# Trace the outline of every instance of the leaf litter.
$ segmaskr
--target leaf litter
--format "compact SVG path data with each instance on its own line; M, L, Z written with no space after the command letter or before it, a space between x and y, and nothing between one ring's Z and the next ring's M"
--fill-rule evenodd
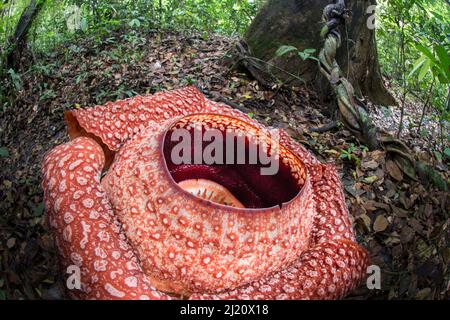
M370 251L372 262L380 267L382 272L381 290L370 290L363 285L352 293L347 299L428 299L448 297L450 252L449 243L449 195L404 176L398 166L381 151L370 152L356 141L348 131L338 128L323 133L309 132L308 128L319 127L331 121L325 116L324 108L311 86L291 87L275 85L271 88L264 88L242 71L230 68L234 63L232 53L237 39L220 36L189 33L163 32L125 35L118 33L109 35L107 41L84 40L79 43L57 49L50 55L39 55L20 71L23 87L13 98L12 106L1 112L0 123L0 198L0 298L17 299L65 299L64 284L55 256L55 249L47 228L40 184L40 163L47 150L68 140L63 117L63 110L99 104L140 94L148 94L194 84L213 100L224 102L247 112L257 120L269 126L285 129L290 135L303 144L322 161L335 163L341 173L347 204L357 232L357 240ZM437 166L432 153L417 147L417 142L415 151L427 155L430 164ZM442 173L448 181L448 163L441 162ZM406 136L404 140L418 139Z

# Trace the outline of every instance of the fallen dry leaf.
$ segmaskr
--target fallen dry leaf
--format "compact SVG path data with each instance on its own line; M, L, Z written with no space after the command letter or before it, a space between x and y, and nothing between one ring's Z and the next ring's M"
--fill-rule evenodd
M366 214L360 214L362 215L358 216L358 220L362 222L366 230L369 231L371 230L371 221L370 217Z
M24 90L14 98L15 103L1 114L2 144L8 151L10 157L1 157L0 192L4 196L0 202L0 210L6 226L14 226L14 233L8 228L0 228L0 251L5 278L0 277L0 299L4 291L7 298L20 299L46 297L65 299L65 291L54 289L61 281L53 243L44 221L45 213L41 218L42 191L40 187L40 163L45 151L68 140L63 117L64 110L92 106L138 94L152 94L157 91L194 84L213 100L218 101L222 98L249 110L253 118L268 126L295 129L288 132L323 161L336 163L346 191L345 195L351 216L355 217L357 240L367 247L374 264L379 264L382 270L391 270L392 274L383 274L383 290L371 290L357 296L364 299L415 299L416 295L427 298L443 298L448 285L444 280L450 259L448 244L448 216L450 196L409 179L392 160L386 158L385 151L355 151L355 156L362 160L360 166L353 161L340 159L335 150L348 150L355 136L347 130L339 128L326 132L309 135L307 129L321 127L331 120L320 112L324 107L317 97L316 92L303 85L293 88L278 86L263 89L245 74L233 71L222 61L235 47L235 39L211 34L206 39L200 35L160 31L142 34L147 45L137 48L125 40L119 32L108 35L115 43L79 41L74 51L68 46L50 56L40 54L23 66L22 78ZM119 46L127 52L143 54L143 60L134 60L129 64L119 62L111 58L109 53ZM378 127L384 129L393 124L391 119L385 116L379 107L369 105L370 113ZM419 146L423 151L426 140L405 133L402 138L409 146ZM52 78L34 70L33 63L52 67ZM52 99L41 99L43 84L55 94ZM427 268L423 274L416 272L426 259ZM425 288L431 288L430 292L419 292ZM448 172L442 170L443 175L448 179ZM16 271L18 265L22 267L21 272ZM35 245L30 239L37 239ZM370 179L363 181L365 175ZM406 104L406 110L412 105Z
M368 170L372 170L376 169L379 165L379 163L377 161L373 160L367 160L369 161L364 160L362 161L361 162L361 168L366 171Z
M387 160L386 163L386 169L390 176L396 180L396 181L401 182L403 179L403 173L395 162L391 160Z
M421 290L416 294L416 299L420 300L424 300L428 298L429 298L429 296L431 292L431 288L425 288Z
M8 242L6 243L8 248L10 249L14 247L16 242L16 238L10 238L6 241Z
M379 215L375 220L375 221L373 225L373 230L376 232L380 232L384 231L388 227L389 223L387 219L383 215Z

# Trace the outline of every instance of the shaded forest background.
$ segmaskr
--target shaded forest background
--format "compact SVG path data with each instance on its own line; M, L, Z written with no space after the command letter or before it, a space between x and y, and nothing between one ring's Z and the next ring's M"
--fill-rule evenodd
M29 55L25 58L38 59L42 56L50 56L64 45L65 60L78 50L76 43L82 39L99 43L108 41L108 35L120 31L124 39L138 45L143 42L143 34L152 30L175 30L186 33L199 32L204 35L221 34L233 37L244 36L250 24L263 4L264 0L237 0L215 1L189 0L183 1L163 0L113 1L91 0L1 0L0 5L0 77L2 81L0 100L2 110L11 105L15 91L21 91L21 74L31 72L50 72L53 65L25 64L30 67L27 71L18 59L25 50ZM402 93L398 101L402 118L399 124L399 132L405 126L416 129L418 134L437 138L435 146L438 158L450 156L450 150L445 148L445 126L449 119L449 86L450 77L449 38L450 30L448 18L450 5L445 0L380 0L376 11L372 8L367 14L368 23L376 24L376 44L382 72L388 82ZM412 123L404 119L404 106L408 101L421 103L423 110L416 110L421 116ZM35 16L26 30L21 30L19 21L24 11L31 7ZM430 132L422 127L423 121L435 120L439 124L435 131ZM302 56L303 60L312 59L318 54L317 49L306 48ZM280 55L287 52L293 43L280 43ZM48 88L42 88L44 96L53 94ZM345 46L352 46L356 41L351 38ZM252 41L252 35L247 34L246 38Z
M405 298L426 299L447 297L449 288L449 194L410 179L381 151L370 151L341 126L326 132L311 132L307 130L327 124L332 116L312 83L286 64L274 73L270 87L262 85L243 69L235 68L235 51L240 39L250 38L249 27L266 1L261 0L113 0L0 0L0 298L64 298L51 240L46 230L38 165L46 149L67 140L62 117L63 110L94 105L142 94L194 84L210 97L240 109L268 125L282 127L324 161L335 161L340 169L351 214L354 219L359 241L370 250L373 262L383 269L383 289L375 292L362 287L354 293L353 298ZM379 0L376 13L367 13L367 20L376 17L376 47L384 83L395 99L394 105L367 105L377 127L405 141L419 159L433 166L447 182L450 159L449 117L450 47L450 4L443 0ZM275 54L280 62L290 58L315 67L319 48L297 48L293 42L280 42ZM298 80L294 84L278 75L288 73ZM356 39L348 38L342 47L351 47ZM24 25L28 16L32 23Z

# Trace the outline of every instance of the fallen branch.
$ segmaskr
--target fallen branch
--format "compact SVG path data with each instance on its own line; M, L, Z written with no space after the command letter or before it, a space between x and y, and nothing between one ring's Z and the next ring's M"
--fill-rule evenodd
M201 88L197 87L197 89L203 93L204 95L213 100L219 102L223 103L233 108L241 111L244 113L249 113L252 111L251 110L234 102L230 101L227 99L221 96L213 96L206 91Z
M314 128L309 128L308 131L310 132L323 133L331 130L337 127L337 121L332 121L320 127Z
M247 108L238 104L228 100L222 97L219 97L215 99L219 102L221 102L230 106L235 109L239 110L245 113L249 113L252 111Z

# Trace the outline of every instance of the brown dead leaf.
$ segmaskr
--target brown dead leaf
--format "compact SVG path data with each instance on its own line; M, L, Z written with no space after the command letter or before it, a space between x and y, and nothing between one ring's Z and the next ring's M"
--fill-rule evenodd
M380 202L374 202L373 205L378 208L384 209L385 211L389 212L391 211L391 207L388 204Z
M400 234L400 236L401 242L406 244L407 243L411 241L414 238L415 232L413 229L407 226L405 226L401 229Z
M372 152L370 152L370 157L378 162L378 163L382 163L384 160L386 153L385 151L381 150L376 150Z
M414 231L419 233L422 232L424 227L420 221L414 218L413 218L408 222L410 226L414 229Z
M387 160L386 163L386 169L391 177L395 179L396 181L401 182L403 179L403 174L402 172L394 161L390 160Z
M365 209L370 212L374 211L378 208L375 205L375 201L371 200L368 200L364 201L362 205L363 205L364 209Z
M408 217L408 211L401 208L397 207L393 205L391 205L392 212L398 217L400 218L404 218Z
M370 231L371 229L371 220L369 216L365 214L361 214L357 219L358 223L359 223L363 226L365 230Z
M10 249L15 246L16 240L16 238L12 237L13 238L9 238L7 241L7 243L6 243L8 248Z
M375 220L374 225L373 223L373 228L375 232L380 232L384 231L388 227L389 223L387 219L383 215L379 215Z
M424 300L430 298L431 288L425 288L421 290L416 294L416 299L420 300Z
M373 170L377 168L379 165L380 164L376 161L372 159L373 160L365 160L361 161L361 169L363 169L365 171L369 170Z
M384 240L384 244L387 246L392 246L400 243L401 239L400 241L399 235L394 232L388 238Z

